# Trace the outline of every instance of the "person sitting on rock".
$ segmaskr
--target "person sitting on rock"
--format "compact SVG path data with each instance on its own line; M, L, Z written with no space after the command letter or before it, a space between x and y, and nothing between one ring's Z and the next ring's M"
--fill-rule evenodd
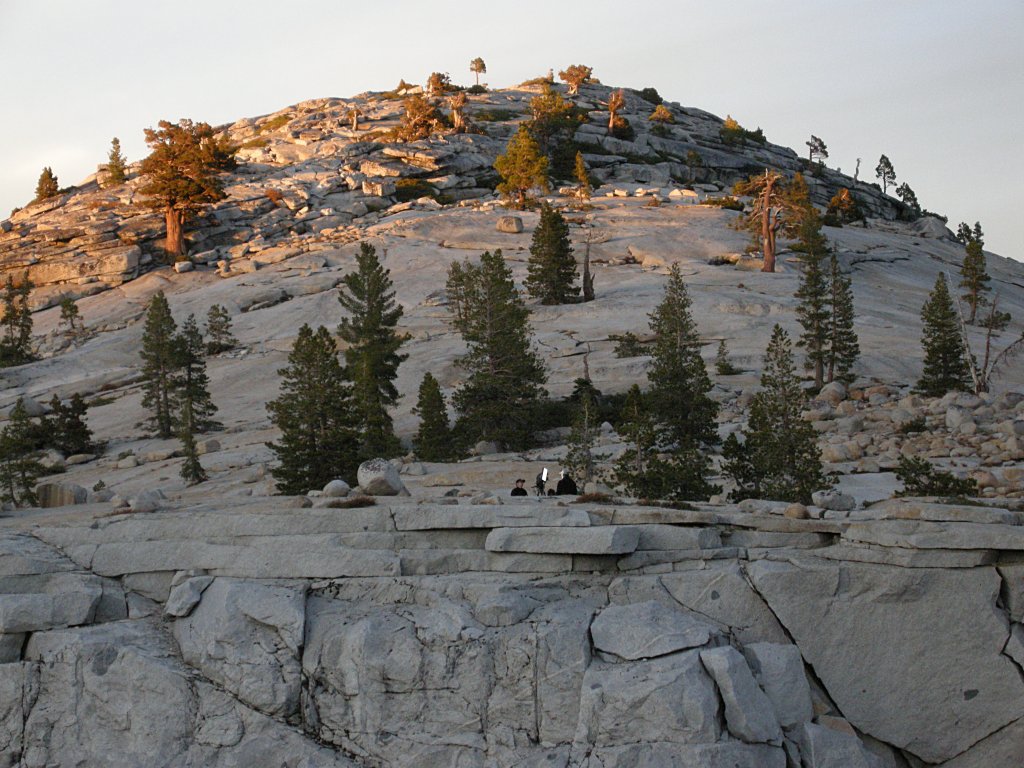
M511 491L511 496L527 496L528 494L525 488L525 479L517 479L515 482L515 487Z
M573 479L567 474L565 470L562 470L560 474L560 478L556 486L556 491L557 495L578 495L579 491L577 486Z

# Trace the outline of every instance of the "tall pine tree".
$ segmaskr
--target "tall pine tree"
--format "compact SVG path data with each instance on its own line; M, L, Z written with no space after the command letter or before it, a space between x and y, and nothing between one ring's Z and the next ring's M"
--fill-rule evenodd
M288 365L277 372L282 378L281 395L267 405L272 421L282 434L277 443L267 443L281 463L271 471L281 492L294 495L321 488L333 479L341 478L354 485L358 463L358 418L353 407L351 389L346 373L339 361L335 341L323 325L315 332L304 324L288 357Z
M175 393L183 411L187 405L190 416L190 429L195 433L201 433L222 426L212 418L218 409L212 401L209 391L209 379L206 369L205 351L203 339L194 316L190 314L183 324L180 332L175 339L175 362L177 370L175 377Z
M230 316L225 306L214 304L208 309L206 329L209 340L206 345L207 355L214 355L235 348L238 342L232 333Z
M24 364L34 359L31 346L31 339L33 324L32 316L28 301L33 285L26 272L16 287L12 274L7 276L2 298L3 314L0 320L0 367L5 367Z
M15 505L24 504L30 506L36 505L35 487L38 477L46 471L38 459L38 427L31 420L24 406L23 401L20 397L11 412L6 426L0 432L0 500Z
M658 458L657 441L654 423L647 400L635 382L628 391L620 415L620 421L616 426L617 432L628 447L616 462L614 472L616 482L625 487L627 492L636 498L659 498L665 495L662 491L663 483L655 470L661 468Z
M528 263L528 275L525 282L528 293L546 305L564 304L580 294L580 288L575 284L578 277L575 260L568 233L568 226L562 214L545 202L542 206L539 221L532 238Z
M830 261L830 306L831 314L829 322L827 382L839 381L849 384L854 380L852 370L860 354L859 341L854 327L855 313L851 278L842 272L836 253L832 251Z
M986 258L981 240L972 235L965 246L965 253L960 272L961 276L959 287L965 290L961 297L967 302L970 312L967 322L974 324L979 307L985 306L988 302L986 295L989 289L990 277L987 272Z
M701 343L692 314L691 302L678 263L671 267L663 299L650 317L650 328L655 338L652 352L653 358L648 377L652 387L649 394L654 413L658 414L656 430L660 449L671 456L671 475L676 479L668 484L666 492L671 498L692 499L706 498L716 491L704 478L710 472L710 457L705 449L718 442L716 419L719 405L707 395L713 387L700 353Z
M349 345L344 354L349 375L353 383L354 406L358 417L361 434L360 457L364 459L393 457L401 452L401 445L394 433L392 419L387 409L398 400L398 392L394 384L398 367L408 357L397 352L408 337L395 331L403 312L402 306L396 303L390 272L380 264L374 247L364 242L360 246L356 270L345 275L337 298L351 316L342 320L338 330L339 335Z
M179 437L181 441L184 460L180 470L181 477L189 484L196 484L206 481L208 477L200 462L195 436L195 421L192 403L186 398L183 402L179 422Z
M479 263L453 264L449 269L446 287L455 328L459 331L469 350L459 363L468 373L465 383L454 395L454 404L460 415L455 428L467 446L479 440L495 441L510 449L519 449L529 444L532 438L534 417L539 400L543 396L546 373L542 361L533 349L527 310L512 279L512 274L499 251L482 253Z
M742 444L734 435L730 435L723 450L725 474L734 479L738 486L733 498L761 498L810 504L812 492L831 485L831 480L824 475L814 426L801 417L805 396L796 373L789 337L779 325L775 325L765 356L761 382L762 390L754 398Z
M437 380L431 373L425 373L419 388L417 404L412 412L420 417L420 424L417 432L413 439L414 450L418 458L425 461L446 461L453 456L451 431L444 398Z
M171 438L174 433L176 412L178 405L176 389L176 376L178 368L176 335L177 326L171 314L169 305L163 291L158 291L151 299L147 308L141 349L143 386L142 406L151 412L148 422L160 438Z
M571 428L565 464L570 474L578 483L580 488L585 489L585 485L593 480L595 475L595 460L593 452L600 424L597 398L599 394L588 379L577 379Z
M957 314L944 276L941 272L937 277L935 285L921 311L923 326L921 342L924 352L923 372L916 385L916 390L924 395L938 397L952 390L971 391L971 380L966 349L962 338Z
M829 357L829 344L831 313L829 305L830 293L829 277L825 271L824 261L828 253L828 241L821 232L821 220L815 213L806 217L800 225L799 242L802 252L800 259L804 268L795 295L800 301L796 311L797 318L803 330L797 345L806 349L805 368L813 371L815 388L819 389L824 385L826 362Z

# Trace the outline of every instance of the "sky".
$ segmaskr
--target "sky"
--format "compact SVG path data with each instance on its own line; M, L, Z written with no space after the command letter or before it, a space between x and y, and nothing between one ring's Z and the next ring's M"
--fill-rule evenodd
M440 0L375 2L231 0L0 0L0 58L4 105L0 119L0 217L31 200L42 167L51 166L62 186L80 182L105 161L112 136L118 136L129 162L146 156L143 128L185 117L215 125L273 112L302 100L392 88L401 79L422 84L431 71L449 72L455 82L473 83L468 61L480 55L488 65L484 81L499 88L582 62L606 85L656 88L664 98L761 128L769 140L804 153L811 133L824 139L830 152L827 164L851 174L861 157L860 178L871 181L881 153L890 157L899 183L909 183L924 208L948 216L952 229L959 221L982 222L987 250L1024 261L1024 228L1019 223L1024 187L1024 5L1020 0L784 0L564 2L521 0L514 4Z

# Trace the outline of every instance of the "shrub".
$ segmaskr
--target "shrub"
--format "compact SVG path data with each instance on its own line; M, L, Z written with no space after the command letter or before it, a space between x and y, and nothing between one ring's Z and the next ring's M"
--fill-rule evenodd
M267 188L264 193L267 199L271 201L275 206L279 206L283 200L283 194L279 190L271 188Z
M473 120L477 122L502 122L511 120L519 116L518 112L514 110L495 108L489 107L475 110L471 113Z
M702 156L694 150L689 150L685 157L685 162L688 166L697 168L698 167L704 167L704 162Z
M704 200L702 204L705 205L723 208L730 210L740 211L744 211L744 204L734 197L709 197Z
M616 117L612 134L615 138L626 141L633 141L636 136L635 130L628 121L620 117Z
M640 97L649 102L656 105L662 105L663 99L655 88L651 87L646 87L639 92Z
M487 92L486 86L478 84L476 84L466 89L467 93L472 94L483 94Z
M926 419L922 416L900 424L897 428L897 432L900 434L905 434L920 433L926 431Z
M971 496L976 494L978 490L976 481L970 478L958 478L950 472L935 469L926 459L915 457L901 457L896 472L897 479L904 483L904 489L895 495L900 496Z
M256 130L258 134L275 131L284 126L293 119L293 115L287 113L272 118L259 125Z
M258 149L267 147L270 143L269 139L265 137L258 137L245 142L241 144L241 149Z
M630 358L642 356L647 353L639 339L633 332L627 332L621 335L609 335L610 339L617 342L614 351L616 358Z
M400 202L408 202L423 197L436 197L437 191L434 187L424 180L420 179L404 178L396 181L396 190L395 197Z
M744 128L734 119L728 115L720 130L720 137L722 142L727 145L745 144L748 140L760 144L765 144L766 139L760 126L754 131L750 131Z
M675 123L674 115L662 104L659 104L648 118L651 121L658 123Z

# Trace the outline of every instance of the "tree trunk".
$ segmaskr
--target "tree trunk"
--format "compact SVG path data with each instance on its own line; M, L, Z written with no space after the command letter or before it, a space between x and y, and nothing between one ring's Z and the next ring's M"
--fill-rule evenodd
M475 76L475 83L478 87L479 83L479 71L474 70Z
M595 297L594 293L593 278L590 269L590 233L589 231L584 255L582 280L583 298L584 302L593 301Z
M165 248L171 263L179 261L184 251L183 236L183 230L184 216L183 212L172 207L166 207L165 212L166 233Z
M774 273L776 260L775 255L775 233L769 222L770 214L766 213L762 221L762 240L763 262L762 272Z
M614 135L614 130L616 114L614 111L609 111L608 135Z

